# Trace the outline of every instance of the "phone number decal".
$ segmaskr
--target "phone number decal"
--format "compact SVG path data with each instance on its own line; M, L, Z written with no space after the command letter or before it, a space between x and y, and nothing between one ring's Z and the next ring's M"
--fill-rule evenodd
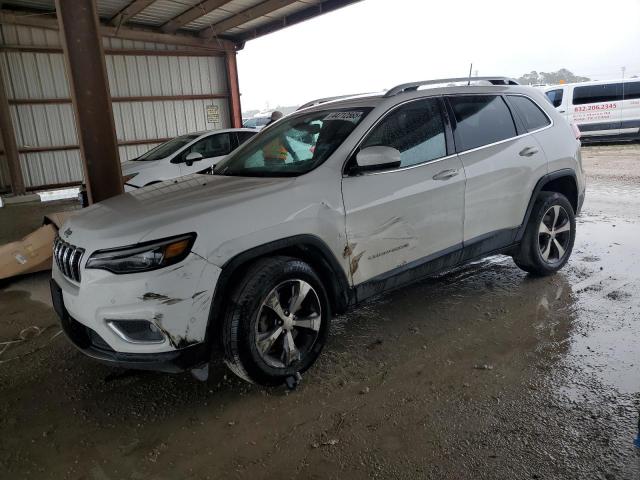
M589 111L598 110L603 110L614 109L618 106L614 103L607 103L609 104L594 105L576 106L575 108L575 112Z

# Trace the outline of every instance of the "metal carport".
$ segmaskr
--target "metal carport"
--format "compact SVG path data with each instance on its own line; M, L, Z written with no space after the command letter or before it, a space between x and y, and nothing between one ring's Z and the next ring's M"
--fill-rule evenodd
M17 195L30 191L81 184L84 178L92 201L99 201L122 191L120 159L139 154L170 137L198 129L236 127L241 125L240 95L235 54L248 41L360 0L15 0L1 3L0 16L0 128L2 141L0 159L0 192L9 190Z

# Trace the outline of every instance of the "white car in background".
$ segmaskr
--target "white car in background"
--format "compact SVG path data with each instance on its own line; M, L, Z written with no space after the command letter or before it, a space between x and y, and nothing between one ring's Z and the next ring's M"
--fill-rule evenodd
M129 192L148 185L180 177L189 174L201 172L213 167L222 159L243 143L255 135L258 131L250 129L226 129L220 130L206 131L183 135L170 140L154 148L137 158L123 163L122 169L125 191Z
M271 121L270 115L260 115L247 119L243 121L243 127L251 129L255 131L259 131L267 125Z

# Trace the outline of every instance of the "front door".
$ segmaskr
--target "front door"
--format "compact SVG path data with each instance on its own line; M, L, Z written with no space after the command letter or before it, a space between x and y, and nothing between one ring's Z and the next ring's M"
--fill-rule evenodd
M400 271L460 247L462 242L464 202L465 174L459 159L455 154L448 155L447 134L440 98L414 100L396 108L386 115L363 141L360 149L370 146L389 146L401 151L401 163L398 168L345 176L343 180L343 196L346 213L346 232L348 243L345 254L349 259L352 284L356 285L381 275Z
M233 150L231 133L219 133L210 135L196 142L181 153L179 158L180 174L182 176L203 171L215 165ZM192 162L186 160L187 155L194 152L201 153L202 159Z

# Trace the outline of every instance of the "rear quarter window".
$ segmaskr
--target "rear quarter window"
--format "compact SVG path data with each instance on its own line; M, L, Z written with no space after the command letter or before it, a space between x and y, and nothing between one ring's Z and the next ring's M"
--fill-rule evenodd
M556 108L562 105L563 95L563 89L557 89L545 92L546 95L551 104Z
M526 130L530 132L544 127L551 124L549 119L537 104L527 97L516 95L509 95L509 100L516 109L521 119L524 122Z
M510 111L502 97L494 95L472 95L464 96L447 97L453 110L457 125L454 133L456 142L456 147L458 151L468 150L517 136L516 128Z

